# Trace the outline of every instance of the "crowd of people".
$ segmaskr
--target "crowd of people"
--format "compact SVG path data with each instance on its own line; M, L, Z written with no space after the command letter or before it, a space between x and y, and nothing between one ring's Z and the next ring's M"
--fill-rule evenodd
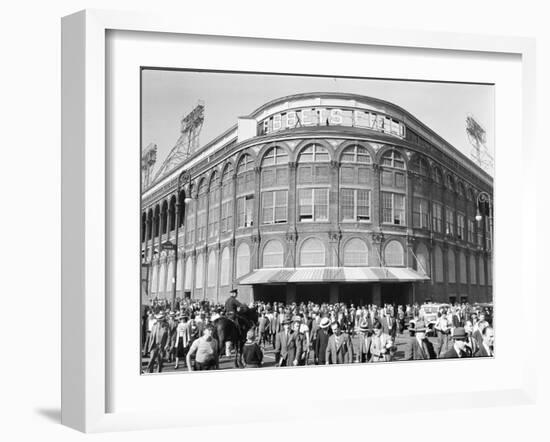
M441 306L434 321L427 318L421 305L356 305L343 303L309 303L255 302L246 307L238 301L236 289L224 305L178 298L173 305L165 300L155 300L144 309L142 319L142 352L148 372L162 371L164 363L173 364L175 369L184 366L189 370L218 370L223 343L217 341L212 323L218 318L227 317L236 321L240 307L256 310L259 320L248 330L242 353L244 368L256 368L265 366L265 354L268 350L273 354L275 367L380 362L445 358L491 357L494 351L494 336L491 307L471 306L467 303ZM398 351L397 340L404 346Z

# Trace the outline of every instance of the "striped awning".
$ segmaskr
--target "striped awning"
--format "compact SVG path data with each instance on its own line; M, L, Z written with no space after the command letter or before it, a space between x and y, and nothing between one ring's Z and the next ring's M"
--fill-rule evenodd
M242 285L267 284L290 283L346 282L409 282L429 280L430 278L422 273L407 267L301 267L297 268L263 268L255 270L241 278L238 283Z

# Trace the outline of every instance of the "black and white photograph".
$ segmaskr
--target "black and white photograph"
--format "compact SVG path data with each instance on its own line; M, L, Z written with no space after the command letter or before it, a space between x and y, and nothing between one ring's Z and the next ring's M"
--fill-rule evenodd
M141 270L140 319L141 373L185 373L208 370L309 368L337 364L361 364L494 357L495 343L493 284L494 170L496 159L494 129L494 84L479 84L223 71L141 68L141 188L140 255Z

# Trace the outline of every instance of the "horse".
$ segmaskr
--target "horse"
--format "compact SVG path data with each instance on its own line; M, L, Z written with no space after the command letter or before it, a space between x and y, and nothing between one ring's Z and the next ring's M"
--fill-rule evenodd
M235 368L239 368L243 366L242 361L242 353L248 330L257 327L258 315L256 310L241 307L237 315L235 321L223 316L213 321L214 329L214 337L218 340L219 346L219 358L223 355L226 342L232 343L235 349Z

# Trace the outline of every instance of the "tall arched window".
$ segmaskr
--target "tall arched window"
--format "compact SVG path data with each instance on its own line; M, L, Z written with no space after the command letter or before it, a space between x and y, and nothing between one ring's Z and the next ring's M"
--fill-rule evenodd
M448 174L446 180L446 185L447 187L450 191L454 191L455 189L455 181L452 175Z
M431 273L430 271L430 267L429 252L425 244L420 243L416 251L416 269L421 273L429 277Z
M197 201L193 200L185 205L186 213L186 244L193 244L195 241L195 216L197 205ZM193 195L194 185L192 188L190 185L189 192L189 196Z
M420 156L416 156L416 157L412 165L412 169L419 175L425 177L429 176L429 166L427 160Z
M209 253L208 258L208 263L207 286L209 287L215 287L217 283L217 258L215 250L213 250Z
M147 214L147 240L150 240L153 236L153 210L151 209L150 208Z
M487 283L490 287L492 284L492 269L493 271L492 264L492 259L490 258L488 258L487 265Z
M253 158L248 154L246 154L241 157L237 166L237 228L248 227L253 226L254 185L254 171Z
M366 242L358 238L354 238L346 242L343 252L343 260L345 266L368 266L368 248Z
M270 240L265 244L263 251L263 255L262 259L263 267L283 267L284 263L284 251L283 246L281 242L277 240Z
M444 265L443 254L441 249L439 246L435 246L434 249L434 255L435 277L435 281L438 282L443 282L444 280Z
M174 281L174 263L175 262L171 261L168 264L167 268L166 283L166 292L171 293L172 293Z
M305 240L300 249L300 266L325 266L325 249L324 245L320 239L314 238L310 238Z
M345 148L342 153L341 157L340 176L340 212L342 221L367 222L371 220L371 168L372 160L368 151L365 147L358 145L353 145Z
M476 271L477 266L476 265L476 260L474 255L470 255L469 258L469 262L470 280L470 284L477 284Z
M160 207L158 204L155 208L155 210L153 218L153 237L157 238L160 234L161 215L160 211Z
M242 242L237 249L236 276L238 278L250 272L250 249L247 243Z
M455 254L453 250L449 249L447 254L447 258L448 282L451 283L455 283L456 281L456 271Z
M222 196L221 219L221 232L229 232L233 227L233 167L230 162L224 169L222 177Z
M183 260L179 260L176 272L177 272L177 285L176 290L181 292L183 290L184 286L184 281L183 276L184 272L184 268L185 262L184 264Z
M406 188L405 171L405 162L403 156L397 151L392 149L384 153L381 159L381 170L380 174L381 188L381 194L383 213L383 223L388 224L405 225L405 192Z
M300 153L298 160L297 178L298 196L298 219L300 222L323 221L328 221L329 173L329 164L330 158L328 150L324 146L313 144L303 149Z
M197 241L202 241L206 239L207 215L207 208L208 188L207 184L206 179L202 179L199 185L198 191L197 210Z
M192 257L188 257L186 260L185 265L185 277L184 290L188 290L189 291L192 289L193 285L193 266Z
M221 256L220 265L220 286L225 286L229 285L230 281L230 258L229 247L225 247L222 252Z
M141 242L143 242L146 240L147 236L147 216L145 212L143 214L142 212L141 223Z
M157 295L158 291L158 272L159 266L155 264L152 268L151 287L151 294Z
M204 288L203 287L204 269L204 255L205 254L201 253L197 256L196 260L195 275L195 288L200 289Z
M162 235L167 233L168 223L168 205L167 201L162 202L161 215L161 231Z
M395 240L390 240L386 245L384 249L384 260L386 266L404 266L404 250L402 245L399 241Z
M464 253L465 252L460 252L459 257L459 279L460 283L465 284L467 284L468 280L467 279L467 270L466 257Z
M219 232L219 218L220 212L219 208L220 202L220 181L219 174L216 170L212 176L210 181L210 185L208 195L209 195L208 216L208 237L213 238L217 237Z
M173 231L175 229L176 225L176 197L174 194L170 200L168 221L168 227L169 231Z
M442 184L443 182L443 178L441 170L437 167L436 166L433 170L433 178L435 183L438 184Z
M288 189L288 155L285 149L278 147L273 147L267 151L262 160L261 167L261 193L262 215L262 223L266 224L283 223L287 221L287 215L288 211L287 207Z

